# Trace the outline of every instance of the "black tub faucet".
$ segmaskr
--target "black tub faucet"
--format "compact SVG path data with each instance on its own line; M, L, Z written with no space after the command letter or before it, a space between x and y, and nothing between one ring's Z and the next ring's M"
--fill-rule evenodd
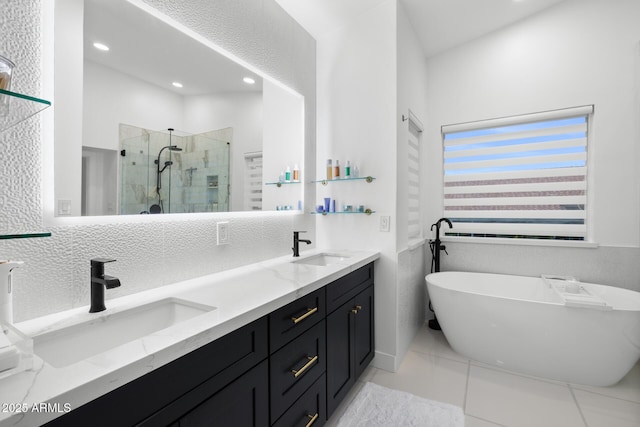
M300 256L299 251L299 242L303 242L307 244L311 244L313 242L309 241L311 240L299 239L299 233L303 233L306 231L294 231L293 234L293 249L292 247L294 257L298 257Z
M104 299L105 288L110 289L118 287L121 285L120 281L117 277L109 276L104 274L104 264L107 263L117 261L114 259L101 258L91 259L91 304L89 312L91 313L103 311L106 309Z

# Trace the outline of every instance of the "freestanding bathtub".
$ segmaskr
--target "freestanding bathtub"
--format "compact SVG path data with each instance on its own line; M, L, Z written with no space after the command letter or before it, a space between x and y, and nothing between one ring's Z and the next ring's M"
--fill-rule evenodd
M565 382L599 386L614 385L631 370L640 357L640 293L624 289L594 284L531 277L467 272L440 272L427 275L426 280L429 296L441 327L450 345L456 352L475 360L514 371Z

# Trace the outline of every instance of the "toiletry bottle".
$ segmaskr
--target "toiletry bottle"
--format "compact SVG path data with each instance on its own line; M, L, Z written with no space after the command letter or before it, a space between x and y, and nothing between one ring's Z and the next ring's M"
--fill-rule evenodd
M326 179L328 180L332 180L332 161L333 160L329 159L327 161L327 166L326 171L327 169L327 174Z
M345 168L345 178L347 178L347 179L351 177L351 167L350 162L351 161L347 160Z
M0 260L0 323L5 324L12 324L13 322L12 280L11 273L13 269L23 264L21 261L6 261Z
M355 165L353 171L353 177L355 178L359 177L359 169L357 165Z
M334 179L340 179L340 169L339 160L336 160L336 162L334 170Z
M284 183L284 173L285 172L281 171L278 179L278 182L282 183L283 181Z
M300 178L299 177L299 169L297 164L295 164L293 171L293 181L298 182Z
M291 170L289 166L287 166L285 173L285 182L290 182L291 180Z

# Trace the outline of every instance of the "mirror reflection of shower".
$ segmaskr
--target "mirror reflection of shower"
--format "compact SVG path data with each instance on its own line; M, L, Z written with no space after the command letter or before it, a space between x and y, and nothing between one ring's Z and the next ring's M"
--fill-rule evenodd
M156 176L156 191L158 200L156 205L151 205L149 212L152 213L164 213L163 200L160 191L162 187L162 174L166 168L172 166L173 162L171 159L171 152L179 152L183 150L175 145L172 145L172 132L175 130L172 128L168 128L169 136L169 145L162 147L159 152L158 157L155 161L157 167ZM161 162L161 157L162 153L165 149L169 149L169 160L165 161L162 169L160 168ZM170 198L170 192L169 195Z
M230 200L230 151L233 134L233 128L226 128L195 135L177 131L172 128L167 131L154 131L128 125L121 125L120 151L119 162L120 175L119 210L121 214L216 212L229 211Z

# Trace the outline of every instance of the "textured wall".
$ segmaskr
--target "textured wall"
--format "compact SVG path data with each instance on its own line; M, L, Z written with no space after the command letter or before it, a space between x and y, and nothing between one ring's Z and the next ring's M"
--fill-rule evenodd
M142 222L136 219L126 223L101 223L97 220L75 222L71 225L47 227L54 234L51 238L8 240L0 240L0 257L26 261L22 268L14 270L14 307L16 322L89 303L89 258L106 255L119 261L107 266L107 273L121 278L122 287L107 292L107 299L259 261L288 253L293 228L303 227L311 232L311 239L315 240L315 224L308 216L264 213L259 214L236 214L155 219L151 222ZM182 2L152 1L148 3L202 34L245 61L254 65L305 96L305 163L313 166L315 149L315 41L272 0L213 1L191 0ZM0 134L0 234L43 229L42 190L41 129L40 120L37 116ZM37 0L0 0L2 36L0 40L0 54L10 57L17 64L12 89L36 96L41 94L42 40L40 18L42 2ZM217 247L216 242L215 222L229 220L232 245ZM53 108L43 114L52 114L55 110L55 98Z

